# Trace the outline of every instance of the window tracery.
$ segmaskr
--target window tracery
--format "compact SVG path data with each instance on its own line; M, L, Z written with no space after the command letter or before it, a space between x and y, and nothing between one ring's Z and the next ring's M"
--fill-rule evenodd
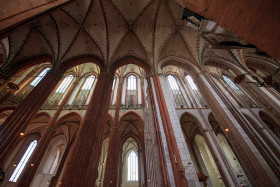
M187 75L186 77L187 81L189 84L191 88L191 90L194 94L195 98L198 102L198 104L199 104L201 108L207 108L206 102L205 101L201 94L197 88L197 87L192 78L190 75Z
M167 76L169 84L171 88L172 94L174 98L175 102L177 108L187 108L188 106L188 105L180 88L177 82L177 81L173 75L169 75Z
M250 107L258 107L258 106L248 94L231 80L230 78L225 75L222 76L223 79L226 83L234 92L237 95L248 104L249 104Z
M82 88L78 91L77 95L74 96L75 98L72 104L72 107L76 107L80 108L84 105L87 105L91 96L91 95L93 92L95 84L96 77L93 75L89 75L91 76L88 76L81 87Z

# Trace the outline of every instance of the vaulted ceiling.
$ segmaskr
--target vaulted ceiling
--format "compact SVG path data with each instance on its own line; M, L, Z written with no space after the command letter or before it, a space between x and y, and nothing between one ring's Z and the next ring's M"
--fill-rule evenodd
M134 56L148 63L153 67L157 62L166 57L174 55L185 59L194 63L198 61L197 41L198 37L198 32L186 25L185 21L181 20L183 8L173 0L79 0L47 16L32 24L20 29L9 37L9 43L4 40L2 41L8 55L5 57L7 62L17 63L33 57L43 55L52 57L54 64L58 64L82 55L92 55L98 57L107 65L127 56Z
M5 65L18 64L35 57L42 56L52 57L54 66L58 66L72 59L84 56L91 56L100 59L107 67L115 62L128 56L132 56L144 61L156 70L159 62L165 58L175 56L197 65L203 65L203 61L210 57L214 57L227 60L238 65L238 61L242 61L242 55L245 50L235 49L211 49L201 34L212 32L219 37L228 35L228 32L219 27L214 23L209 22L202 27L194 29L182 19L183 8L173 0L77 0L72 3L54 12L19 30L0 42L0 54L2 59L5 59ZM200 31L204 26L206 30ZM230 38L235 37L229 33Z

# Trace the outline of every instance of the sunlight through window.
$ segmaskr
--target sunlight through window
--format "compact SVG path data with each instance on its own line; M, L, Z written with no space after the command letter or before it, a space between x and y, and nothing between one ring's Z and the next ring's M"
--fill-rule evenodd
M64 93L67 88L70 84L73 78L73 75L68 75L70 76L66 76L58 88L57 87L56 93Z
M10 179L8 180L11 182L16 182L18 179L23 170L27 163L29 159L37 144L37 140L34 140L29 146L22 158L17 166Z
M138 181L138 158L135 152L133 151L131 151L128 156L127 165L128 163L128 173L127 171L128 176L127 176L128 181Z
M42 79L47 73L50 69L51 68L47 68L43 70L43 71L29 84L35 87Z

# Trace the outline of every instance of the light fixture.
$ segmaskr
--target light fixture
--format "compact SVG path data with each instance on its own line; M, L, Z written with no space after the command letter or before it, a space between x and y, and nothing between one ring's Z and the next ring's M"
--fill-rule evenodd
M102 165L103 166L106 164L103 162Z
M21 134L20 135L22 136L26 133L23 131L19 133Z
M50 181L45 182L48 184L50 184Z
M112 184L113 182L111 179L110 183Z
M149 182L152 180L148 179L148 183Z
M14 163L13 166L16 167L17 165L17 163Z
M227 132L230 130L227 128L224 130Z
M60 180L59 184L63 183L61 182Z
M98 184L100 184L101 183L99 179Z
M29 165L32 167L35 165L32 163Z

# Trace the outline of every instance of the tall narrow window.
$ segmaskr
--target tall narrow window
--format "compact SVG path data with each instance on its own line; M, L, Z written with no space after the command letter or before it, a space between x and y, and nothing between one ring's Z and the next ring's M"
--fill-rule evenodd
M68 77L67 75L59 86L56 91L56 93L64 93L67 88L70 84L73 78L73 75L69 75Z
M117 77L114 77L112 88L112 90L110 104L113 105L115 104L115 100L117 93L117 86L118 80L117 82Z
M82 86L75 98L72 104L72 108L73 107L81 108L84 104L85 106L89 101L88 97L89 98L90 98L93 91L94 84L96 77L93 75L89 75L85 80L85 81Z
M224 80L235 93L241 97L241 99L248 103L251 107L256 107L258 106L249 95L245 92L237 85L229 78L227 76L223 75L223 78Z
M43 70L43 71L29 84L35 87L43 78L47 73L50 69L51 68L47 68Z
M92 75L88 77L85 82L82 88L82 90L90 90L90 88L91 88L93 83L95 79L96 78Z
M127 93L126 106L129 107L136 107L137 101L137 85L136 87L137 80L136 76L132 75L130 75L127 79Z
M51 166L50 171L49 173L52 174L54 174L56 167L57 167L60 155L60 150L61 149L57 148L56 155Z
M50 109L54 108L58 105L60 105L65 95L64 93L67 89L71 83L74 77L72 76L74 75L67 75L62 81L59 86L56 90L48 99L45 103L43 107L45 109Z
M37 140L33 140L35 141L31 142L28 148L20 161L12 175L10 179L8 180L11 182L16 182L18 179L23 170L27 163L29 159L37 144Z
M130 75L128 78L128 84L127 89L130 90L136 90L136 77L134 75Z
M128 168L126 169L128 169L127 176L127 180L130 181L138 181L138 158L135 152L133 151L131 151L128 156L127 163Z
M206 102L204 100L202 96L197 88L197 87L193 80L191 76L187 75L186 78L190 86L192 91L194 94L194 95L198 101L201 107L203 108L207 108Z
M188 106L179 86L177 83L177 81L173 75L169 75L167 76L169 84L171 88L171 89L175 102L177 108L181 108L188 107Z

